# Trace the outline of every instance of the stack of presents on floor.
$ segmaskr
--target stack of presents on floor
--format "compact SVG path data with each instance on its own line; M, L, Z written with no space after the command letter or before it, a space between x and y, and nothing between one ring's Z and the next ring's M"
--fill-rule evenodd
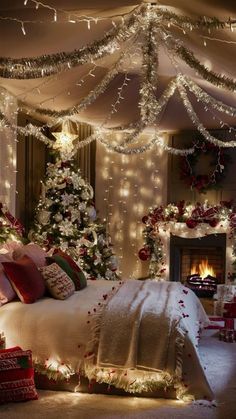
M221 284L217 286L217 292L214 297L216 300L214 303L214 316L209 318L212 322L210 328L214 328L219 329L219 339L228 342L236 342L236 332L235 328L236 314L236 285Z

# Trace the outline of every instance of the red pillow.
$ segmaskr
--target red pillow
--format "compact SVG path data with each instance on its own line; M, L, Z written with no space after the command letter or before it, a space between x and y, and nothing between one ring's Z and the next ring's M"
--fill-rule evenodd
M18 296L22 302L28 304L33 303L44 295L45 291L45 283L43 278L41 274L37 268L35 264L29 257L25 255L17 261L11 262L2 262L3 267L6 274L16 292Z
M8 402L16 402L36 399L38 398L35 386L34 379L34 371L32 365L32 355L31 351L24 351L19 347L16 347L4 350L0 350L0 404Z

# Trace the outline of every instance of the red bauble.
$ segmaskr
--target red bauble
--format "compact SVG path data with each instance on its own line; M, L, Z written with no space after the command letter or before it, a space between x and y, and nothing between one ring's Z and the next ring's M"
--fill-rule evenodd
M140 259L143 261L149 260L150 258L150 249L146 247L145 247L141 249L140 249L138 254Z
M209 221L209 225L212 227L216 227L218 225L219 221L217 219L213 219Z
M198 223L197 222L197 221L191 219L187 219L189 220L186 220L186 224L189 228L193 228L192 229L196 227Z

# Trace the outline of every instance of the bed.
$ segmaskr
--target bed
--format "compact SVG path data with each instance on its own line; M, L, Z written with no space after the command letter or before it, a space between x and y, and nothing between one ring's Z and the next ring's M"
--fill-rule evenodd
M112 281L98 280L88 282L87 287L75 293L63 301L45 297L32 304L23 304L19 301L13 301L0 307L0 328L5 334L8 347L19 345L24 349L32 349L35 370L39 373L55 379L75 377L77 384L74 390L79 389L80 376L85 377L92 383L103 383L134 394L173 388L177 398L182 400L203 399L213 400L213 395L205 374L198 350L200 330L208 324L208 319L200 302L193 292L179 283L173 282L147 280Z

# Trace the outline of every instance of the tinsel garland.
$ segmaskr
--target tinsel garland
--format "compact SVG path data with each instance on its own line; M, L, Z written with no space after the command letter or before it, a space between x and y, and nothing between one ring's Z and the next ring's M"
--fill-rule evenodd
M182 84L179 81L178 85L178 89L184 105L187 112L191 120L196 127L198 131L202 134L205 139L210 142L219 147L235 147L236 145L236 141L225 141L225 142L218 139L211 135L204 127L197 116L196 112L195 112L191 103L188 98L186 91Z
M139 22L138 17L142 15L145 11L145 7L140 7L139 11L132 14L122 23L114 26L111 30L107 32L103 38L93 42L93 43L78 50L75 50L71 52L64 52L40 56L35 58L24 58L16 59L0 57L0 77L6 78L25 79L39 78L55 74L60 71L64 70L99 59L108 54L120 48L120 42L128 39L135 31L139 29Z
M49 54L32 58L23 58L17 59L0 57L0 76L6 78L15 78L19 79L38 78L51 75L63 70L101 58L120 46L120 42L126 40L142 26L145 27L146 23L149 19L155 24L161 21L163 25L178 25L183 29L220 29L224 28L228 25L230 28L234 21L222 22L215 18L202 17L195 20L185 16L179 16L170 11L148 4L149 5L143 5L131 12L119 24L115 24L113 28L105 34L103 38L90 44L80 49L69 52L64 52L53 54ZM192 56L189 56L189 51L179 48L178 53L183 55L188 62L194 61ZM195 64L199 67L199 63L195 60ZM206 74L206 67L204 69Z
M141 85L139 91L140 97L139 104L141 121L146 125L151 124L155 121L156 117L155 107L156 103L156 93L158 77L158 55L156 35L156 28L152 19L144 29L145 33L144 34L145 40L142 47L143 62L142 65L142 80Z
M59 111L53 110L46 108L35 108L34 111L39 114L47 115L54 118L61 118L76 115L87 108L87 106L91 105L97 98L100 95L105 91L107 87L114 77L118 74L119 70L117 66L114 68L105 75L101 81L94 89L90 91L90 93L77 104L68 109L61 110Z
M93 90L91 90L89 94L85 97L78 103L70 108L58 111L40 107L41 108L34 108L34 112L40 114L47 115L54 118L62 118L71 116L76 115L80 112L84 110L90 105L103 93L104 93L109 84L119 72L122 66L124 58L126 54L124 51L116 62L108 72L97 85ZM23 103L22 107L28 106Z
M174 38L170 32L166 30L162 30L162 38L170 52L177 55L180 58L190 67L194 69L203 79L218 87L221 87L232 91L236 91L236 81L233 79L224 75L218 74L210 70L205 66L195 57L194 53L184 46L180 40Z
M183 75L181 75L181 79L185 86L188 87L191 92L196 96L197 100L205 103L212 106L212 107L218 111L234 117L236 116L236 108L228 105L216 99L211 96L206 92L192 80L188 77Z
M197 60L192 52L183 46L183 42L174 38L168 29L172 24L179 26L181 30L198 28L205 29L231 27L233 21L221 22L217 19L204 17L195 20L185 16L180 16L159 6L148 4L135 9L135 11L128 14L121 24L117 25L105 34L103 38L87 46L69 53L62 53L33 58L12 59L0 58L0 72L5 68L6 60L10 68L11 76L17 75L27 78L29 73L34 77L34 72L43 72L43 75L52 74L56 66L61 70L72 66L86 63L97 59L108 53L110 47L116 50L122 41L136 42L139 37L142 41L142 53L143 57L139 104L140 110L140 119L132 125L132 132L125 135L123 141L116 145L111 144L98 134L98 139L110 150L125 154L141 153L149 149L156 144L161 144L160 138L153 138L143 146L128 147L133 144L138 143L140 135L148 125L155 125L169 99L173 95L177 85L185 107L191 120L206 140L220 147L234 147L236 142L223 142L211 136L200 122L189 100L184 86L194 93L198 100L202 100L205 104L206 110L208 105L221 112L235 116L236 109L216 100L206 93L188 78L179 74L169 85L159 101L156 97L158 74L158 55L157 46L160 41L164 44L169 52L180 57L202 75L207 80L219 87L225 87L231 90L236 89L236 82L231 78L211 72ZM50 109L36 108L37 113L45 114L54 118L62 118L75 115L84 110L104 92L110 82L121 69L123 59L127 53L127 47L116 63L92 91L79 103L68 109L59 111L51 111ZM49 146L54 147L54 142L50 140L42 133L41 129L30 124L25 127L14 127L1 112L0 119L5 127L10 127L23 135L30 134L35 136ZM169 152L185 155L192 153L192 148L184 150L177 150L162 143L162 147ZM77 141L76 150L94 140L96 136L94 134L82 142ZM113 113L117 111L116 106L119 101L121 94L112 106L112 110L101 128L103 128ZM113 128L108 132L115 132Z
M186 29L191 31L194 29L207 29L208 31L214 29L223 29L227 26L231 27L235 22L235 20L230 20L230 19L226 22L221 21L215 17L200 16L199 18L195 19L185 16L178 15L171 11L164 9L164 11L160 5L160 9L158 8L157 14L170 26L171 24L175 25L179 25L182 29Z

